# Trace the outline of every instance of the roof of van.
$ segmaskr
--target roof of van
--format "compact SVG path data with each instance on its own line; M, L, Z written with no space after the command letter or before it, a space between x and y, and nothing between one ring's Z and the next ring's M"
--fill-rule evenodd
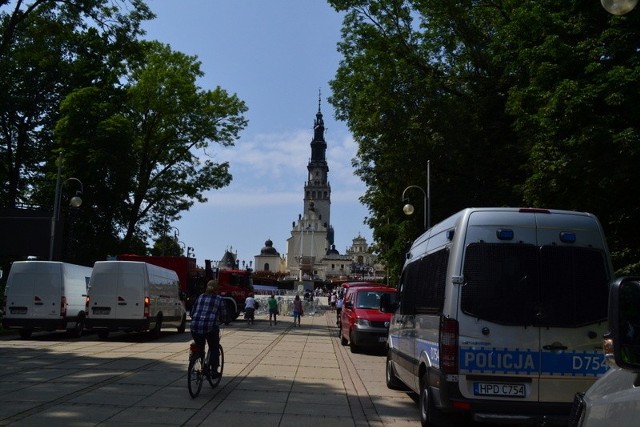
M341 285L343 288L358 287L362 286L373 287L387 287L383 283L366 281L356 281L352 282L346 282Z

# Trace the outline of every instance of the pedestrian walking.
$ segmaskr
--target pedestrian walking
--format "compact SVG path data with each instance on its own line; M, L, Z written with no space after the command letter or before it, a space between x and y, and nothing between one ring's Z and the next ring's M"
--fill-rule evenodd
M254 323L255 315L255 310L258 304L254 297L254 293L250 293L248 297L245 300L245 320L247 320L247 324L251 325Z
M303 315L303 305L299 295L296 294L296 295L293 302L293 314L294 326L296 326L296 322L297 322L297 326L300 327L301 318Z
M272 294L268 300L269 320L270 325L271 327L272 323L273 320L273 324L277 324L277 316L279 313L278 306L278 302L275 298L275 294Z
M337 318L336 323L339 327L341 323L341 314L343 306L344 301L342 293L340 293L337 298L336 303L336 314Z
M330 295L329 299L331 311L334 312L336 308L337 296L335 291Z

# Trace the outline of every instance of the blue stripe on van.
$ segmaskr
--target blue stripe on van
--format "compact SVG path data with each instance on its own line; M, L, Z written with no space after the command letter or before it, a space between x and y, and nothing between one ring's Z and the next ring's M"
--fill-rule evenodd
M416 355L418 359L423 353L426 354L430 361L432 367L439 368L439 348L437 343L420 339L416 339Z
M599 376L607 370L607 366L604 356L601 351L583 352L545 352L541 353L530 349L505 349L479 347L481 348L460 348L460 373L524 374L528 375L559 376Z

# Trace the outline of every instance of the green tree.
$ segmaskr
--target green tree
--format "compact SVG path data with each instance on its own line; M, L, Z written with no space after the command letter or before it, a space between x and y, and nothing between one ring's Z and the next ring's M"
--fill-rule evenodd
M171 236L163 235L157 238L151 251L151 256L185 256L184 252L177 239L177 238Z
M180 218L180 213L190 208L195 201L206 202L203 192L225 186L231 181L227 163L216 163L210 151L212 144L232 145L247 122L243 116L247 106L240 100L219 87L212 90L204 90L197 86L196 79L202 76L199 60L172 50L167 46L156 42L142 42L143 59L129 64L131 71L125 78L126 82L121 92L116 88L103 89L92 87L78 89L67 97L62 106L62 117L56 129L56 134L63 149L68 172L83 175L89 184L84 187L92 202L80 222L86 224L87 234L84 240L93 246L82 252L88 256L117 252L128 252L133 239L162 235L168 223Z
M431 159L431 191L434 223L466 206L521 205L594 211L605 225L616 267L633 266L640 258L640 250L634 248L639 232L633 225L640 213L637 204L627 202L629 189L638 186L631 168L638 161L637 121L638 71L638 13L622 17L610 17L597 2L536 0L526 1L458 1L420 0L370 1L332 0L335 9L346 12L339 49L344 57L331 85L338 118L346 121L360 147L353 165L368 188L362 199L372 214L367 220L374 230L374 240L395 273L399 270L409 243L421 231L420 212L408 220L402 217L400 195L405 187L415 184L427 189L426 162Z
M59 107L62 99L75 88L95 84L114 84L122 73L123 58L130 58L135 54L133 41L141 34L140 22L153 16L141 0L134 0L121 3L131 5L132 9L123 9L127 13L122 13L115 3L108 0L81 0L72 2L64 1L0 2L0 91L3 95L0 99L0 182L0 207L13 207L20 203L50 207L53 199L56 165L55 141L52 132L59 115ZM45 177L47 171L52 175Z

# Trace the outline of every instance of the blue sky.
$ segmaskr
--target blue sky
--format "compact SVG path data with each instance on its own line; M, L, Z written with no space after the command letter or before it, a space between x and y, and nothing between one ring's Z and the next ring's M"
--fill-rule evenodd
M319 91L321 95L321 109L326 127L327 157L332 194L331 217L335 231L335 247L342 255L359 234L372 244L371 231L363 222L369 211L357 200L365 191L364 184L353 173L351 162L357 148L345 124L337 121L327 99L330 94L329 81L333 79L340 60L336 45L339 40L342 17L323 0L148 0L148 4L158 18L145 24L147 37L170 45L173 50L197 56L205 76L198 82L202 89L212 89L219 86L236 95L248 105L248 124L233 148L211 147L218 161L229 161L233 180L229 187L207 193L208 203L195 205L172 225L179 230L179 240L186 246L193 247L199 266L206 259L219 260L227 248L238 253L238 260L253 261L267 239L271 239L275 248L284 255L293 223L303 211L303 189L306 177Z

